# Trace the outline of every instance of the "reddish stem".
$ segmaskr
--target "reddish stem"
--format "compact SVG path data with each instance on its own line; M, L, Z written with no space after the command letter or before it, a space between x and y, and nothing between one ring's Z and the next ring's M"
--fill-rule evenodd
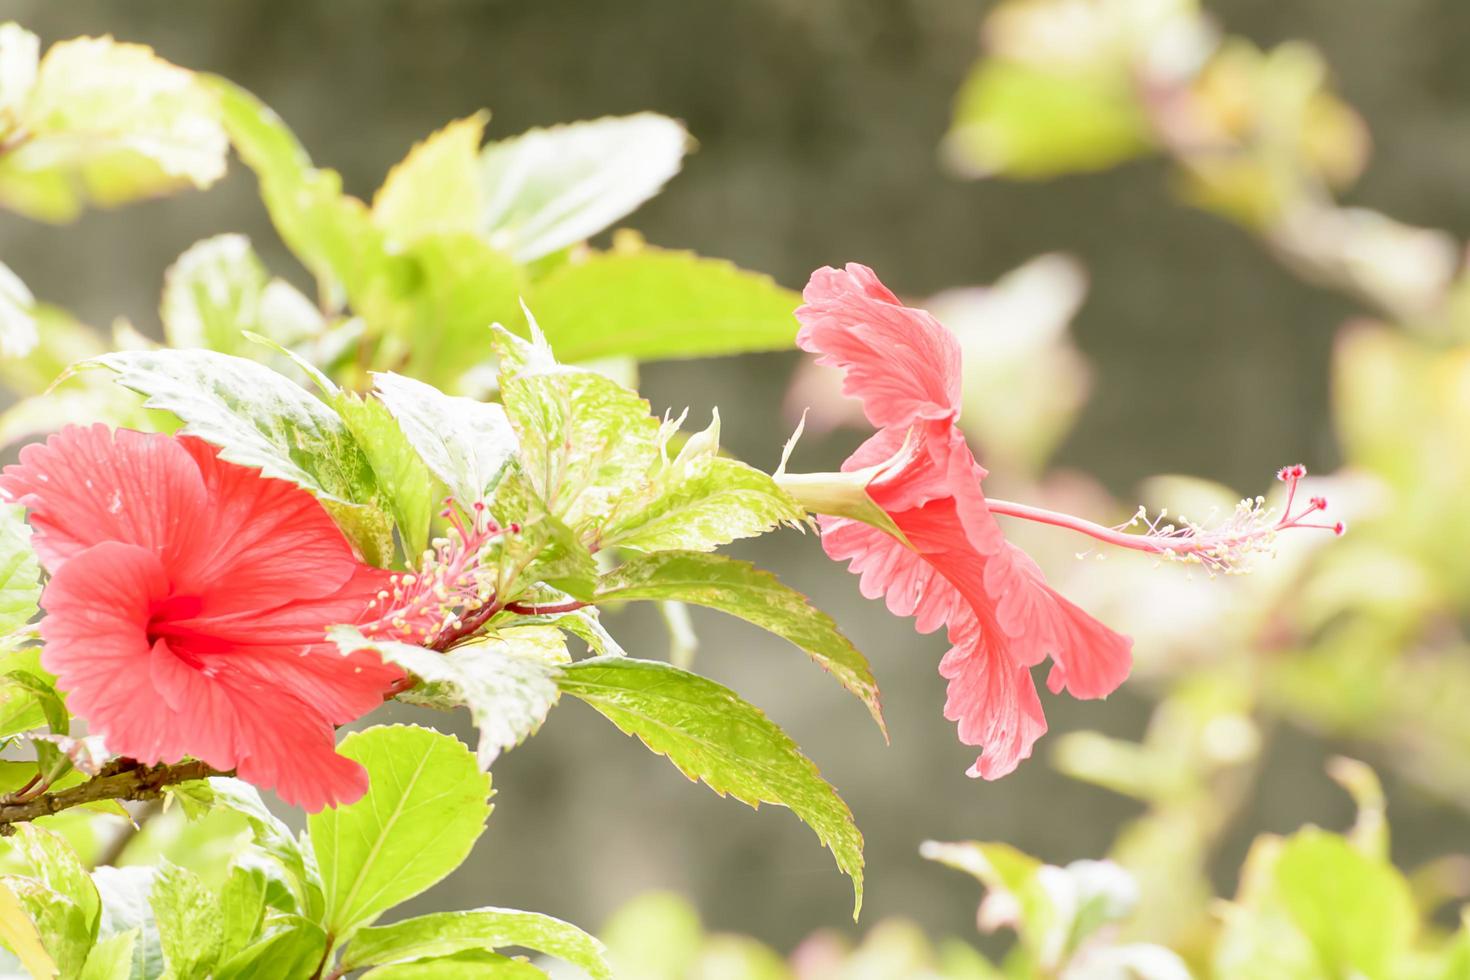
M532 603L520 603L514 602L507 604L504 608L508 611L523 615L556 615L573 612L589 605L589 603L575 600L547 605L539 605Z

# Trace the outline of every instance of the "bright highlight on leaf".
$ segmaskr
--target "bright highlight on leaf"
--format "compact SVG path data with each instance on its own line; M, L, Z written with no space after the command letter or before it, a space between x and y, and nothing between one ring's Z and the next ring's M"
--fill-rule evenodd
M227 144L212 98L192 73L156 57L147 46L115 42L111 37L74 39L56 44L37 62L39 47L36 38L14 24L0 25L0 60L5 61L5 80L0 93L0 204L36 219L57 222L72 221L87 204L112 207L186 187L206 188L224 175Z

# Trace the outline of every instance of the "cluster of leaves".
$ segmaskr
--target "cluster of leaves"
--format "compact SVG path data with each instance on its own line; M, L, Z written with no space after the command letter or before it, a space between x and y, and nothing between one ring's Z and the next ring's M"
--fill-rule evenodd
M694 909L674 895L648 893L625 906L600 931L616 974L658 980L735 976L748 980L997 980L1129 978L1136 980L1187 980L1194 976L1303 980L1355 976L1403 980L1450 980L1470 972L1470 920L1447 930L1436 915L1442 895L1426 877L1407 878L1390 864L1383 799L1373 772L1361 763L1336 758L1330 770L1358 800L1358 820L1345 834L1308 826L1289 836L1263 834L1251 846L1234 899L1218 899L1211 924L1175 950L1147 940L1148 908L1174 900L1170 881L1141 881L1115 861L1077 861L1063 867L1046 864L1006 844L990 842L924 843L923 857L975 877L986 890L976 921L982 933L1012 932L1015 940L996 958L957 938L933 943L919 926L902 918L879 922L857 946L831 931L810 935L787 958L749 936L705 932ZM581 977L575 968L557 976Z
M1291 40L1265 52L1243 38L1223 37L1197 0L1078 2L1070 0L1007 0L988 15L983 31L987 50L959 91L944 148L947 159L964 176L1033 179L1104 169L1141 155L1162 153L1176 165L1175 188L1182 199L1239 224L1257 235L1291 268L1311 280L1343 291L1394 320L1434 336L1464 337L1469 329L1463 299L1467 283L1453 238L1434 230L1408 226L1376 211L1337 204L1336 195L1350 188L1368 164L1370 140L1362 118L1333 92L1324 58L1309 44Z
M449 875L468 855L490 814L490 780L460 741L416 726L385 726L360 731L345 738L340 750L368 769L372 789L357 803L312 815L299 836L272 814L252 786L228 777L179 784L169 792L169 803L196 821L224 811L246 827L208 876L168 861L88 870L64 838L40 826L23 825L12 840L0 889L0 936L31 976L112 980L148 977L270 978L344 975L358 969L379 980L434 976L541 977L540 970L496 951L514 948L546 953L576 965L593 978L609 978L601 944L567 923L542 915L493 907L428 915L375 926L381 915Z
M539 969L495 952L510 947L543 951L606 977L597 944L566 924L532 914L485 908L374 926L383 913L442 879L466 857L489 812L489 764L537 730L562 694L581 700L720 795L788 807L815 830L862 897L862 841L847 807L788 736L735 692L672 663L629 657L599 622L598 607L656 601L676 619L686 604L718 609L790 641L859 698L882 728L877 687L867 662L831 620L765 570L715 553L722 544L805 522L808 514L767 475L720 452L718 415L700 432L684 433L619 381L637 361L790 347L796 296L762 276L620 233L608 251L584 243L648 199L678 170L689 141L679 123L651 114L564 125L482 145L485 113L451 123L412 149L368 204L343 193L337 173L316 167L279 117L238 86L166 64L147 49L102 38L60 42L41 58L37 38L13 24L0 27L0 205L49 221L217 180L230 145L253 172L278 234L316 281L315 300L268 270L243 235L225 234L196 243L166 273L161 310L163 345L120 322L109 345L0 267L0 378L19 400L0 419L0 441L15 443L77 420L193 434L220 447L222 457L314 493L367 562L413 574L450 535L447 516L503 528L470 562L489 601L477 629L446 652L339 628L332 635L345 650L372 649L412 675L402 700L445 710L467 707L481 734L476 754L427 728L375 728L349 736L340 749L367 767L373 786L363 801L311 816L306 833L294 837L247 785L228 777L149 788L179 839L239 843L207 869L166 860L114 868L123 856L148 858L149 829L131 839L116 798L35 820L35 802L130 771L95 739L71 739L64 697L41 666L36 618L42 578L18 508L0 513L0 737L27 742L31 758L4 762L0 815L14 831L0 895L0 940L34 975L93 978L338 976L365 967L373 977L542 975ZM574 660L567 637L591 656Z

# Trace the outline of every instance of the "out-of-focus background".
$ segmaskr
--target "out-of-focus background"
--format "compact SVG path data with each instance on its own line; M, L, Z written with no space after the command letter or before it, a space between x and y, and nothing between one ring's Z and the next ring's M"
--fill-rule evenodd
M629 220L652 242L728 258L798 289L816 266L861 260L907 299L990 283L1044 252L1073 256L1033 266L1006 316L1060 326L1087 281L1071 330L1080 354L1046 348L1058 369L1000 399L1010 375L978 379L976 440L999 488L1032 489L1125 519L1150 475L1187 472L1254 495L1285 462L1330 474L1345 462L1344 429L1369 458L1388 440L1331 400L1422 390L1394 349L1344 354L1343 322L1374 312L1370 303L1306 281L1243 226L1177 200L1178 166L1158 152L1097 172L1040 181L962 180L939 151L962 83L980 53L980 25L993 5L942 0L732 0L722 3L575 0L386 2L7 0L1 12L51 40L102 32L153 45L165 59L236 80L281 113L320 164L339 168L349 191L367 198L408 146L448 120L490 107L492 138L558 122L651 109L684 120L700 146L665 192ZM1004 840L1053 863L1103 855L1144 804L1060 773L1051 756L1118 746L1060 737L1083 729L1133 741L1143 736L1159 692L1180 690L1196 660L1206 687L1233 673L1220 660L1306 647L1385 595L1403 597L1385 626L1341 640L1347 658L1422 652L1464 663L1464 565L1406 553L1341 569L1354 584L1326 603L1322 578L1207 581L1183 568L1139 569L1072 558L1080 544L1046 535L1027 538L1082 601L1138 624L1140 676L1103 704L1045 698L1052 731L1017 773L993 785L964 777L973 756L942 717L941 638L921 636L857 593L856 580L826 560L813 537L787 533L745 547L832 613L874 662L894 743L886 747L860 707L792 649L736 621L696 613L699 669L737 689L788 730L849 802L868 841L867 917L912 916L934 933L973 937L975 886L918 858L923 838ZM785 951L818 927L850 928L850 890L804 827L779 810L752 812L690 783L579 704L562 704L538 736L496 763L497 809L473 858L416 909L492 904L538 909L594 928L636 893L662 887L688 894L710 927L749 933ZM1334 88L1372 133L1372 162L1341 200L1462 237L1470 234L1470 72L1463 57L1470 7L1457 0L1214 0L1208 9L1220 31L1268 49L1288 39L1310 40L1330 66ZM1350 822L1352 805L1323 771L1327 756L1344 751L1373 761L1388 782L1396 861L1406 867L1464 845L1470 788L1432 761L1457 754L1433 710L1371 702L1355 716L1315 674L1262 672L1243 739L1262 746L1228 788L1239 813L1207 851L1206 865L1226 894L1254 834ZM0 214L0 255L39 296L105 328L118 315L155 335L162 272L193 241L228 230L248 233L273 273L308 283L273 233L249 172L238 165L219 187L52 226ZM792 425L788 392L800 358L786 354L644 365L640 388L658 410L721 406L728 448L769 468ZM1454 486L1433 497L1390 491L1390 504L1412 501L1415 534L1467 542ZM834 468L863 434L840 426L801 441L796 469ZM661 655L668 641L656 617L638 612L606 620L625 647ZM1298 587L1327 611L1298 634L1260 611ZM1424 370L1467 413L1470 374L1450 366ZM1424 721L1408 734L1381 720L1384 710ZM948 295L946 308L962 321L977 297ZM1348 500L1385 500L1379 490L1344 484ZM1434 260L1406 251L1408 278ZM1371 701L1362 673L1341 688ZM1010 430L1027 432L1032 450L1007 445ZM1048 430L1059 440L1041 479ZM966 354L982 363L990 349L982 338ZM1245 641L1230 626L1256 623ZM1455 449L1453 425L1437 450ZM1392 532L1373 539L1389 555Z

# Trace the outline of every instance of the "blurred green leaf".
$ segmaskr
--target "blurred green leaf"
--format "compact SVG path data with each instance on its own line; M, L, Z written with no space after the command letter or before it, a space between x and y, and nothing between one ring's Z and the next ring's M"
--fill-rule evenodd
M590 237L635 210L677 172L690 140L679 122L650 112L624 117L611 117L534 130L486 145L479 159L479 178L482 190L478 225L491 244L511 254L519 262L529 262Z
M45 979L57 976L59 972L56 962L43 944L39 930L20 898L5 881L0 880L0 939L9 950L15 953L32 977Z
M362 975L363 980L438 980L451 977L455 980L545 980L546 974L531 964L492 953L477 951L468 951L448 956L375 968Z
M225 174L227 145L213 100L192 73L158 58L148 46L115 42L111 37L74 39L54 44L31 73L39 47L33 36L8 24L0 44L7 62L4 107L9 115L0 154L0 204L37 219L57 222L73 220L87 203L110 207L192 186L206 188Z
M691 780L702 780L720 795L728 794L757 808L763 802L786 806L815 831L834 856L840 869L852 878L855 896L854 918L861 909L863 864L862 840L847 806L787 735L756 708L715 682L661 663L616 657L601 657L565 666L559 681L563 691L591 705L628 735L636 735L651 750L666 757Z
M728 262L686 252L620 244L613 251L588 254L557 268L532 285L529 301L557 356L568 362L618 355L650 360L791 349L797 331L793 314L801 297L777 285L770 277L742 270Z
M1074 72L996 58L986 58L977 65L958 92L951 127L944 140L947 159L959 170L969 176L999 175L1033 179L1106 169L1147 152L1152 146L1151 130L1127 71Z
M251 945L222 961L212 975L212 980L279 980L283 978L306 978L312 976L327 954L327 936L318 925L298 916L283 916L269 922L262 937Z
M134 949L139 939L138 931L128 931L99 940L89 952L79 980L129 980L132 976Z
M550 955L581 968L595 980L611 980L611 973L603 957L605 952L600 942L569 923L537 913L493 908L485 908L462 911L433 913L381 927L370 927L359 931L342 960L346 967L399 963L444 956L471 949L491 951L507 947L521 947Z
M834 620L809 604L804 596L781 583L774 575L751 564L719 555L682 551L665 551L633 558L600 579L597 602L636 600L675 600L714 609L742 619L792 642L864 703L886 737L878 687L867 660L840 631Z
M341 287L353 296L383 275L388 261L382 235L373 224L366 204L341 192L341 176L334 171L314 169L306 152L278 116L249 92L224 79L211 76L204 81L218 96L223 125L242 160L257 174L262 198L283 241L328 291Z
M24 519L24 508L14 504L0 504L0 637L22 628L36 615L41 592L39 563L30 544L30 530Z
M1385 861L1363 855L1340 836L1309 828L1296 834L1285 846L1276 864L1275 876L1284 907L1299 929L1311 940L1324 971L1331 975L1386 976L1415 935L1417 920L1411 894L1403 877Z
M26 916L32 921L61 978L75 977L83 967L96 934L97 921L89 918L77 901L36 879L24 877L0 877L0 918L11 918L6 908L10 903L5 894L13 896ZM18 937L25 948L28 944L24 930L17 924L7 925L7 932Z
M466 232L471 233L477 228L481 194L477 174L477 157L488 113L483 112L452 122L413 147L405 158L391 170L372 202L373 222L397 243L406 244L429 234Z
M157 924L168 976L180 978L209 975L220 956L224 924L219 900L194 873L163 860L154 879L149 898Z
M227 354L249 356L255 350L244 335L247 330L287 347L320 332L324 325L320 312L305 296L283 280L270 278L246 236L227 233L197 242L182 254L166 273L160 314L168 344L178 348L205 348Z
M685 980L694 968L704 941L704 932L697 912L684 897L669 892L650 892L638 896L620 907L599 932L607 944L609 957L617 977L639 977L648 980Z
M148 980L163 973L165 964L158 926L148 898L158 870L151 866L112 867L104 866L93 870L92 877L102 902L98 933L101 940L128 934L137 936L130 948L130 980Z
M462 863L481 833L489 813L490 779L463 745L450 736L415 726L379 726L349 735L341 743L338 751L366 767L371 783L368 793L356 803L323 810L308 817L308 829L322 875L326 905L323 924L339 944L390 908L435 884ZM429 825L435 829L430 837L422 832Z
M30 354L40 341L34 311L35 300L25 285L4 263L0 263L0 359L23 358ZM0 44L3 44L3 31L15 25L2 25L0 29Z
M475 368L482 368L492 355L490 328L493 323L518 324L521 319L519 300L525 291L522 272L510 258L469 233L425 235L391 256L391 267L358 290L348 290L354 309L364 317L382 344L373 359L374 366L391 366L456 393L473 393L477 385Z
M260 930L265 913L268 884L267 876L260 868L237 864L232 867L220 895L218 904L221 916L220 962L224 961L247 946Z

